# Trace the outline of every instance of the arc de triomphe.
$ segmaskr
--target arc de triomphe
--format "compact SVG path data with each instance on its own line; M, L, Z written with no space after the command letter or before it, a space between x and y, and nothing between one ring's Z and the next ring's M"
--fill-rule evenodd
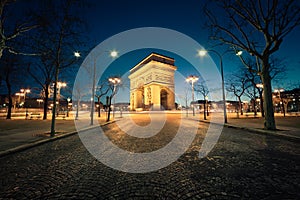
M129 77L130 81L130 110L170 110L175 109L175 101L174 74L177 67L173 65L175 61L173 58L167 57L156 53L152 53L144 59L131 69Z

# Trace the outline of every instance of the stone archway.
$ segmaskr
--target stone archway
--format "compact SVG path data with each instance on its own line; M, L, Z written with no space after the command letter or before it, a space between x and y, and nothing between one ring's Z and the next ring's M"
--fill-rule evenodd
M160 93L161 110L168 110L168 94L166 90L164 89L162 89Z
M175 109L175 98L174 73L177 68L174 64L174 59L169 57L164 56L156 53L152 53L144 59L130 70L130 74L128 77L130 80L130 91L132 95L130 96L131 110L162 110L160 109L168 110Z
M136 99L137 97L136 106L138 108L143 108L144 106L144 91L143 87L141 87L137 90L136 95L137 96Z

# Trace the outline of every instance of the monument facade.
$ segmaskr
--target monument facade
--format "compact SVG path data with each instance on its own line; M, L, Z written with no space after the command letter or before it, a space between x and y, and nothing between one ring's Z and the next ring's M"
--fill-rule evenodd
M152 53L145 58L130 70L130 76L129 74L130 84L130 110L170 110L175 109L175 96L174 77L175 71L178 67L174 66L175 59L155 53Z

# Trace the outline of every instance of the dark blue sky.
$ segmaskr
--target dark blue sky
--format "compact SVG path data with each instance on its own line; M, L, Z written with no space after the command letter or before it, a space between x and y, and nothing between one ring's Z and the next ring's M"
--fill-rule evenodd
M142 27L161 27L175 30L187 35L195 40L200 44L207 48L209 44L208 40L209 36L208 30L204 28L205 20L202 11L203 1L195 0L180 1L176 0L158 0L146 1L142 0L124 1L119 0L117 1L102 0L100 1L93 1L91 6L85 11L85 17L89 24L89 35L95 45L112 36L126 30ZM284 81L273 83L273 88L282 87L288 88L291 83L299 83L299 78L300 70L299 66L300 62L299 53L300 50L299 43L300 28L298 27L289 35L285 38L280 50L275 55L284 60L288 67L287 77ZM109 73L121 74L127 71L142 59L154 50L139 51L118 59L115 64L110 67ZM225 75L233 72L241 65L240 61L232 56L226 55L224 58L224 63ZM184 76L194 73L193 69L186 63L182 59L172 54L165 54L175 58L178 71ZM211 54L212 58L218 63L218 58ZM215 50L222 52L222 49L215 48ZM121 63L122 67L118 67Z
M106 1L92 2L92 6L88 8L84 15L89 24L89 35L92 41L97 45L107 38L124 31L131 29L143 27L159 27L172 29L178 31L187 35L203 45L207 44L208 38L208 34L204 32L202 23L199 23L203 17L201 14L201 4L197 1L193 0L188 3L184 3L183 1L161 1L157 0L151 1ZM127 54L119 58L111 65L107 71L106 76L113 75L122 75L130 70L136 64L150 53L154 51L175 58L175 65L178 66L178 72L183 76L187 76L191 74L196 74L196 69L182 58L171 52L168 52L155 49L146 49L144 50L138 50ZM129 89L121 92L118 98L124 101L129 100ZM177 84L176 89L184 89L182 85ZM129 86L128 79L124 85ZM181 80L176 82L184 82L182 79Z
M202 12L203 1L195 0L180 1L178 0L157 0L147 1L141 0L125 1L119 0L115 1L105 0L94 1L91 6L87 9L85 17L89 24L89 35L91 39L96 45L106 39L120 32L139 27L160 27L172 29L183 33L196 40L197 42L207 48L209 44L208 40L209 36L208 30L204 29L205 19ZM288 76L289 80L297 82L299 80L298 75L300 72L299 66L300 62L299 53L300 49L299 44L300 27L298 27L289 35L285 38L280 50L275 55L285 60L289 68ZM224 59L225 60L224 64L226 73L229 73L240 64L237 59L235 63L231 56L225 56ZM140 55L139 60L147 55Z
M153 1L137 0L128 1L120 0L102 0L98 1L89 0L89 6L83 8L78 14L83 20L87 22L88 27L87 32L90 42L89 46L93 47L118 33L135 28L146 27L159 27L171 29L178 31L190 37L195 40L204 47L209 48L209 33L205 26L205 18L202 11L204 0L151 0ZM300 60L299 55L300 49L299 45L300 26L284 39L280 49L275 55L279 58L284 59L288 69L286 79L278 83L273 83L273 88L283 87L285 88L290 87L291 83L299 83L300 66L299 68ZM171 52L167 52L153 49L147 49L143 50L138 50L124 55L115 60L107 71L106 76L115 75L122 75L130 70L136 64L150 53L154 51L165 54L170 57L175 58L175 64L178 68L178 72L183 76L187 76L196 73L193 67L182 58ZM227 75L235 71L241 64L236 56L227 54L224 58L225 81ZM219 60L214 54L210 54L214 60L218 65ZM29 5L26 1L22 2L29 6L34 4L35 0L31 0ZM222 52L221 48L215 48L216 51ZM178 45L181 45L179 40Z
M89 8L87 18L91 23L92 36L99 42L101 42L103 38L109 37L119 32L138 27L163 27L173 29L185 33L197 40L207 40L207 34L201 34L202 30L201 18L204 18L201 15L201 1L191 0L185 2L176 0L174 1L167 0L161 1L157 0L147 1L143 0L123 1L119 0L115 1L101 0L103 1L94 1L93 6Z

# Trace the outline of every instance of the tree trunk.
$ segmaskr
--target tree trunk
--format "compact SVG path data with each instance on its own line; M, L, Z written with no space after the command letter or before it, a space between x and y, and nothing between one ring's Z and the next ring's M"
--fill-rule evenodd
M46 97L44 98L43 111L43 120L46 120L47 118L48 103L48 97Z
M46 88L44 94L45 92L44 96L45 95L44 99L43 112L43 120L46 120L47 118L48 104L49 96L49 92L48 90L49 86L44 87Z
M206 112L207 110L207 116L209 116L209 104L207 100Z
M12 107L12 98L10 93L8 96L9 100L8 109L6 119L11 119Z
M101 116L101 110L100 105L99 103L98 112L98 118L102 117Z
M253 87L254 91L253 89L253 103L254 113L254 117L258 116L257 115L256 102L256 89L257 88Z
M242 106L241 97L239 95L238 99L239 103L240 114L243 115L243 111Z
M100 111L101 113L100 108L100 97L96 97L98 98L98 118L102 117L101 116L101 114Z
M286 115L285 103L282 99L282 106L283 114L284 118L286 116L285 113Z
M76 113L75 120L78 120L79 115L79 111L80 101L79 99L77 100Z
M11 89L11 86L9 78L9 72L7 72L5 81L6 83L7 88L8 92L8 98L9 100L7 114L6 119L11 119L12 105Z
M108 106L108 110L107 121L108 123L110 121L110 117L111 107L111 97L110 96L108 102L109 102Z
M261 79L264 86L263 94L263 98L264 100L263 104L265 111L264 128L268 130L276 130L276 126L275 121L273 107L272 95L271 78L269 74L268 67L268 61L266 61L263 63Z
M263 104L264 100L263 102L263 96L262 92L263 91L259 92L260 98L260 104L261 116L264 117L265 117L264 108Z
M51 127L50 136L53 137L55 136L55 124L56 114L56 110L57 92L58 77L59 73L59 65L58 63L55 67L55 75L53 95L53 103L52 112ZM59 56L59 53L58 54Z
M204 99L204 120L208 119L206 117L206 101Z

